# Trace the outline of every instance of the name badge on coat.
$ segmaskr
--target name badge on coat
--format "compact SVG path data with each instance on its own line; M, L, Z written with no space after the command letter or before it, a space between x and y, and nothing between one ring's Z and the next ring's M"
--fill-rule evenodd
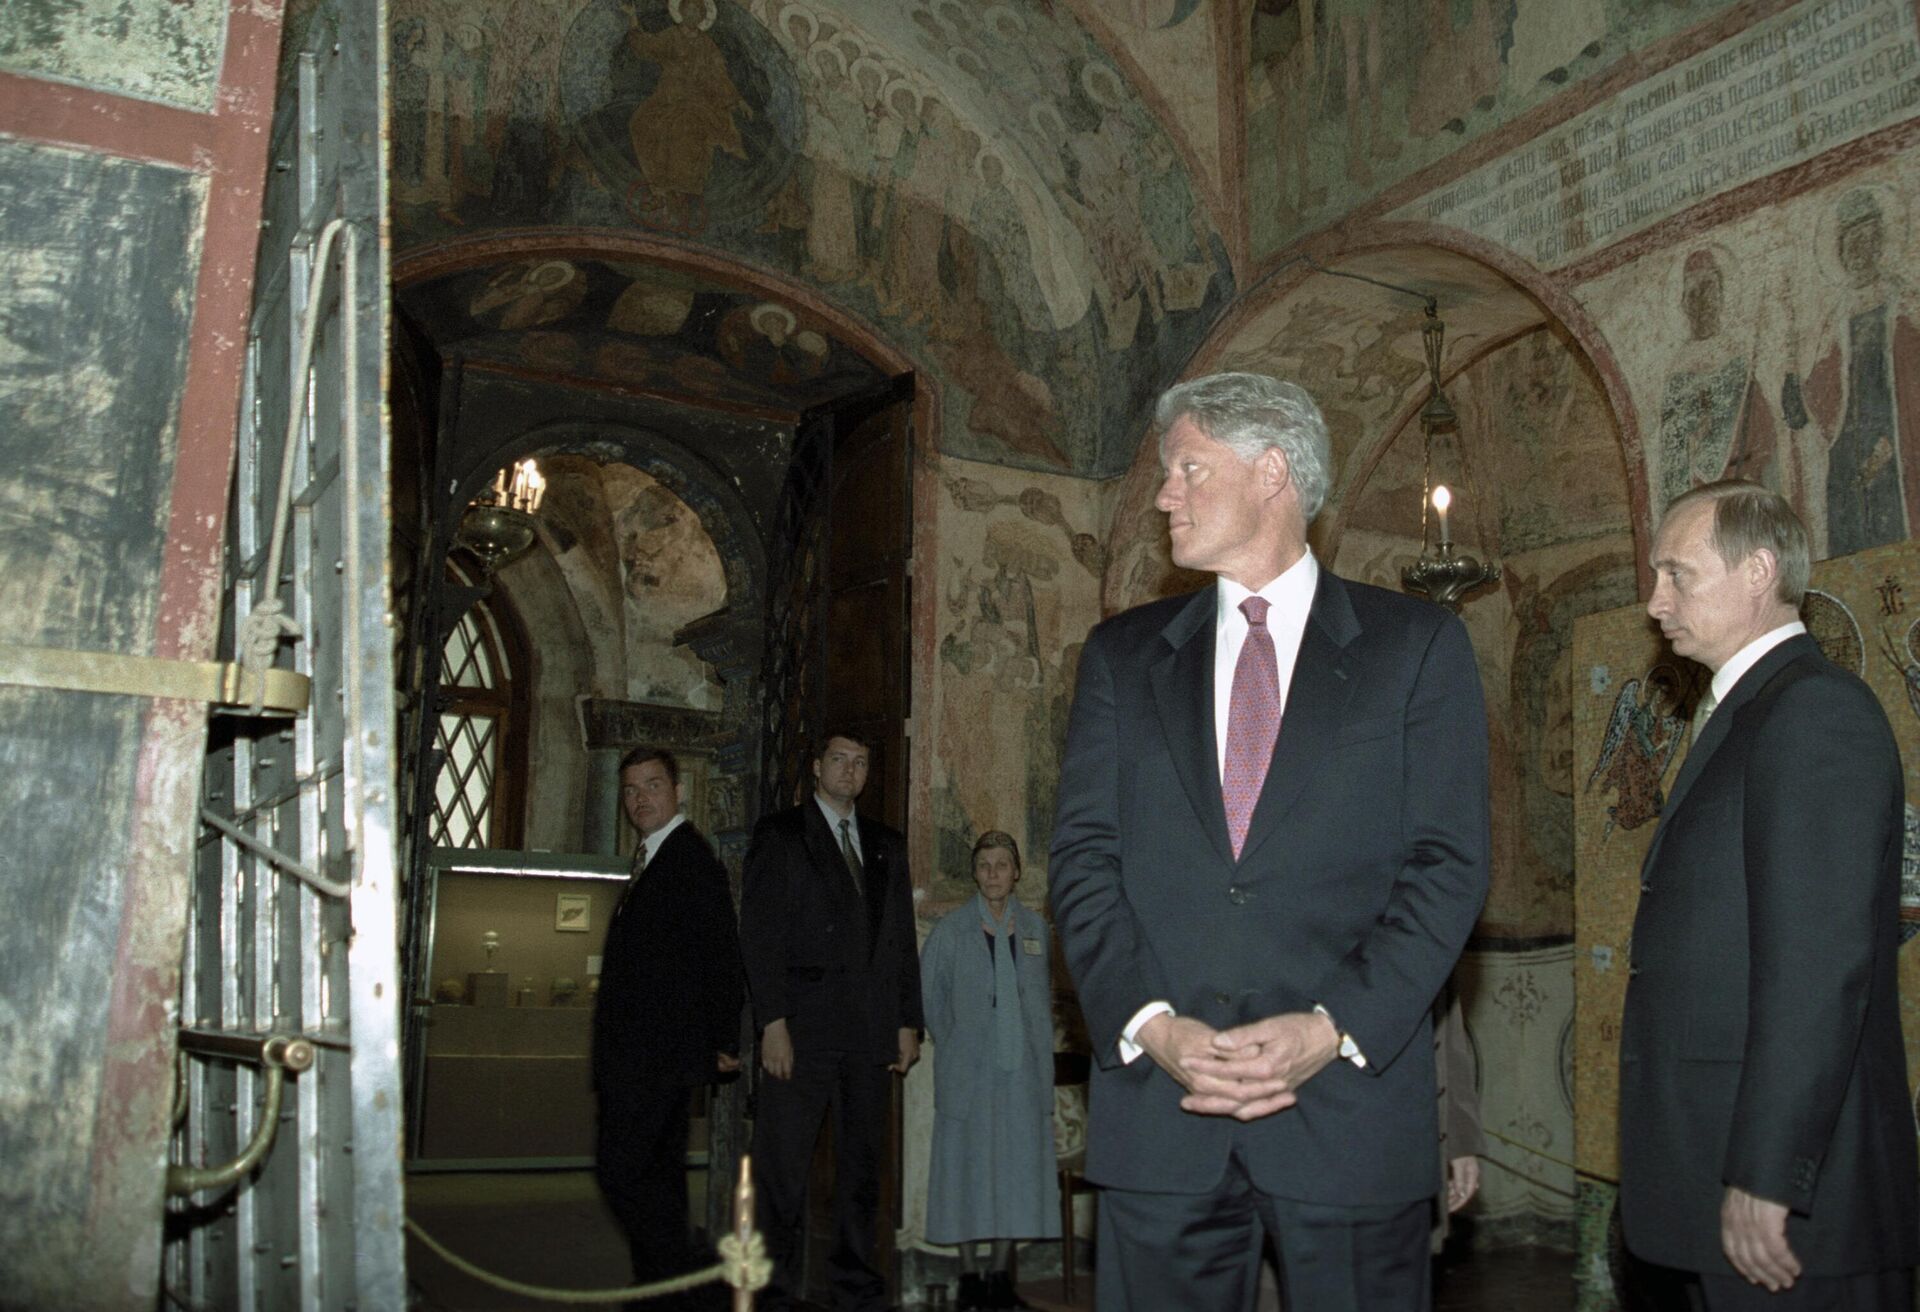
M1036 938L1023 938L1021 941L1023 953L1030 956L1037 956L1042 954L1043 948L1040 940Z

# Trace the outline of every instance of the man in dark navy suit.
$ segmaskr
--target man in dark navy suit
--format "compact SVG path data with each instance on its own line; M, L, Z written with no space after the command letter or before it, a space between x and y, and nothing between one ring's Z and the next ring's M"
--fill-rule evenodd
M1827 661L1798 618L1809 575L1809 535L1786 500L1754 484L1730 480L1690 490L1670 504L1653 546L1654 592L1647 608L1677 652L1713 670L1710 691L1695 716L1695 738L1666 802L1643 868L1620 1050L1620 1207L1627 1245L1639 1258L1698 1274L1707 1309L1843 1309L1847 1312L1912 1312L1914 1263L1920 1260L1920 1180L1897 994L1898 925L1904 830L1904 779L1895 739L1879 702L1864 682Z
M601 1190L628 1237L636 1281L646 1283L685 1273L703 1263L690 1244L686 1164L691 1089L737 1070L744 982L728 876L705 839L680 813L678 763L669 751L638 747L623 758L620 771L622 809L641 835L631 878L608 926L593 1025L592 1067L599 1108L596 1171ZM650 1301L645 1306L696 1307L704 1295L671 1302Z
M1324 502L1332 474L1325 422L1300 387L1256 374L1222 374L1177 386L1159 402L1162 490L1175 564L1218 576L1212 588L1132 609L1095 627L1080 658L1049 869L1054 914L1095 1047L1087 1177L1100 1185L1097 1302L1107 1312L1237 1312L1251 1307L1264 1227L1277 1249L1284 1305L1313 1312L1399 1312L1428 1306L1430 1206L1440 1187L1430 1009L1475 922L1488 881L1487 733L1478 673L1463 625L1437 605L1334 577L1307 549L1307 527Z
M881 1175L887 1134L891 1071L903 1074L918 1060L922 1021L919 967L905 839L895 829L859 815L854 806L869 776L870 744L841 728L818 740L811 763L816 790L799 806L764 817L756 827L745 864L740 928L765 1077L759 1086L753 1153L761 1226L776 1268L764 1307L790 1309L799 1295L796 1272L809 1166L824 1117L833 1117L835 1241L827 1262L834 1312L869 1312L886 1306L886 1282L876 1263Z

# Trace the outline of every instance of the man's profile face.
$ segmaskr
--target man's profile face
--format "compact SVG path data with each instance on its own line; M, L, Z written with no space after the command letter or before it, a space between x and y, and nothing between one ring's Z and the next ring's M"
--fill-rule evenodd
M1715 506L1710 500L1689 504L1663 521L1656 538L1652 561L1656 582L1646 611L1658 622L1674 651L1716 671L1751 638L1758 607L1748 576L1749 560L1729 567L1711 541Z
M668 823L679 810L679 792L661 760L650 760L627 767L621 774L621 799L623 810L629 820L643 836L650 835Z
M1277 451L1266 452L1251 462L1242 461L1232 449L1206 435L1190 417L1182 417L1169 427L1161 445L1164 477L1154 505L1167 515L1173 562L1183 568L1214 573L1255 588L1267 582L1265 520L1274 494L1265 464L1284 460Z
M867 748L849 739L836 736L829 739L813 766L818 791L841 809L850 808L863 790L868 777L870 754Z

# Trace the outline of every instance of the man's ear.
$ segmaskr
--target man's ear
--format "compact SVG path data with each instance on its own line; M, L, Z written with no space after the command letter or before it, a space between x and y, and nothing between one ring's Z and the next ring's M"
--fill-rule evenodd
M1277 493L1285 489L1290 483L1290 467L1284 453L1277 447L1269 447L1261 453L1258 461L1262 487L1270 493Z
M1765 592L1770 593L1776 588L1778 576L1778 562L1775 553L1770 548L1758 548L1750 554L1744 566L1749 587L1755 596Z

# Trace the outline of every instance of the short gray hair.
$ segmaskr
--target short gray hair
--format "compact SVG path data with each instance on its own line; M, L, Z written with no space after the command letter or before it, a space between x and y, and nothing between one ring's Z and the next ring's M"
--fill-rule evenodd
M1230 448L1243 462L1251 462L1266 450L1278 448L1285 458L1305 522L1311 522L1325 505L1331 482L1330 438L1321 412L1308 393L1297 385L1264 375L1248 373L1221 373L1194 379L1171 388L1160 397L1154 414L1163 452L1166 432L1182 417L1190 419L1206 436Z
M1798 610L1803 602L1810 575L1811 552L1809 535L1803 521L1786 498L1754 482L1729 478L1689 489L1667 505L1666 517L1691 504L1712 502L1713 516L1710 543L1730 570L1760 549L1772 551L1776 562L1776 596L1779 601Z

